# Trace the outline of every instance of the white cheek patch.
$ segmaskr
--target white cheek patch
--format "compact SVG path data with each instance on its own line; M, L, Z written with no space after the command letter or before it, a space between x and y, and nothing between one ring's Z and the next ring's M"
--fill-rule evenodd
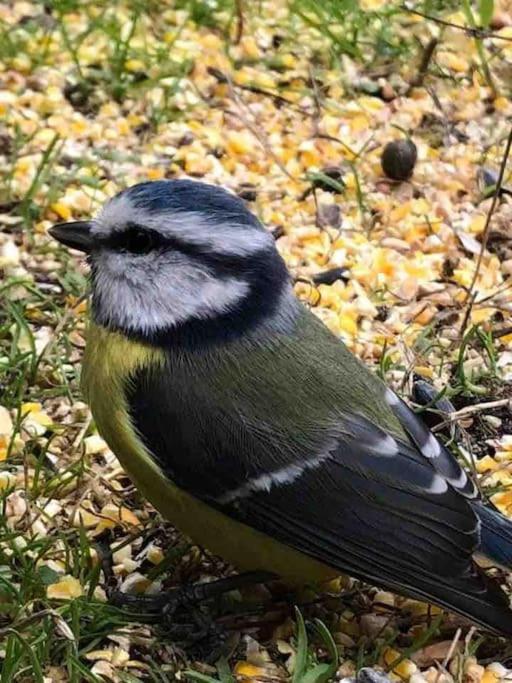
M107 237L115 231L123 228L128 221L156 230L163 235L172 238L183 240L184 243L227 256L243 257L273 246L273 237L263 229L247 224L214 223L207 220L204 214L198 211L177 212L163 211L159 213L151 212L133 205L128 195L119 195L106 204L92 224L92 234Z
M182 288L180 299L175 299L170 295L167 300L167 305L161 306L162 299L147 301L139 308L125 311L128 327L153 331L166 327L175 327L192 319L201 320L212 319L226 313L242 301L249 294L249 286L247 282L231 278L209 281L198 287L193 291Z
M173 256L173 262L162 263L145 261L141 257L135 264L133 258L120 254L114 254L103 258L96 269L93 288L94 294L94 312L99 322L114 325L123 329L149 333L168 328L172 328L191 320L203 320L212 319L228 312L239 304L248 296L251 289L247 281L233 277L219 278L207 269L198 267L196 263L184 256Z

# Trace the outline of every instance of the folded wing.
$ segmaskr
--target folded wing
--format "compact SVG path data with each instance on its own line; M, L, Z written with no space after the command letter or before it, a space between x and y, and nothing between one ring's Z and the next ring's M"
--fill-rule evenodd
M131 387L131 412L135 426L165 473L180 487L236 519L340 571L405 594L442 605L492 629L512 634L512 617L505 594L476 567L472 559L480 544L480 523L471 506L470 482L448 451L438 450L416 422L401 406L391 405L402 423L406 422L403 438L387 432L362 413L333 412L319 427L314 449L311 440L281 434L270 416L268 422L252 420L228 404L222 407L203 404L200 393L176 410L176 399L165 394L170 383L159 374L148 387L148 377Z

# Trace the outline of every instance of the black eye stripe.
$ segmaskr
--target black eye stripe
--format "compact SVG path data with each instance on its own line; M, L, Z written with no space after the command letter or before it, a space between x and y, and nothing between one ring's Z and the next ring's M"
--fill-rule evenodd
M153 249L154 243L152 235L146 231L128 231L125 240L125 248L132 253L139 254L147 253Z
M219 276L235 274L240 268L251 269L251 264L256 264L263 258L267 257L270 248L266 248L256 251L252 254L242 256L222 253L168 234L165 235L157 231L129 221L122 230L114 230L108 237L101 240L104 246L115 251L126 252L133 254L146 254L152 251L163 250L176 251L189 257L214 270Z
M128 223L122 231L114 231L107 238L102 240L103 245L116 251L126 251L135 254L145 254L161 246L162 241L158 232L133 223Z

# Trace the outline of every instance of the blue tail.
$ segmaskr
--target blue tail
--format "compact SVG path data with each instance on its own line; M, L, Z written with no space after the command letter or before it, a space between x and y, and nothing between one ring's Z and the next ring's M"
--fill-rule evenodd
M480 553L490 560L501 566L512 569L512 520L506 517L493 507L480 502L473 504L473 508L481 522L481 540Z

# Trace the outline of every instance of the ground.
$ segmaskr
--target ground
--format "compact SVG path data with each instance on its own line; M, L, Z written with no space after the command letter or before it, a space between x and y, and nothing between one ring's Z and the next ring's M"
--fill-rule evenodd
M296 292L354 352L407 398L415 379L424 378L451 400L456 413L440 433L474 472L484 490L505 513L512 513L512 435L511 233L512 208L505 157L512 116L512 2L420 2L320 0L200 0L97 2L54 0L47 2L5 2L0 8L0 479L2 507L0 546L0 663L3 681L168 681L201 675L220 680L313 682L350 676L362 667L376 667L394 679L413 683L458 681L494 683L509 674L511 645L440 611L346 579L290 597L282 586L245 590L206 610L228 636L215 666L217 637L196 645L170 637L173 627L184 615L156 623L138 608L128 612L106 602L111 589L149 595L184 582L222 577L231 569L182 537L140 497L96 431L80 393L79 376L87 322L87 264L52 241L46 230L55 222L90 217L110 195L138 181L188 176L223 185L241 196L272 233L296 281ZM387 142L413 140L418 159L410 146L382 166L381 158ZM293 604L298 604L310 628L308 646Z

